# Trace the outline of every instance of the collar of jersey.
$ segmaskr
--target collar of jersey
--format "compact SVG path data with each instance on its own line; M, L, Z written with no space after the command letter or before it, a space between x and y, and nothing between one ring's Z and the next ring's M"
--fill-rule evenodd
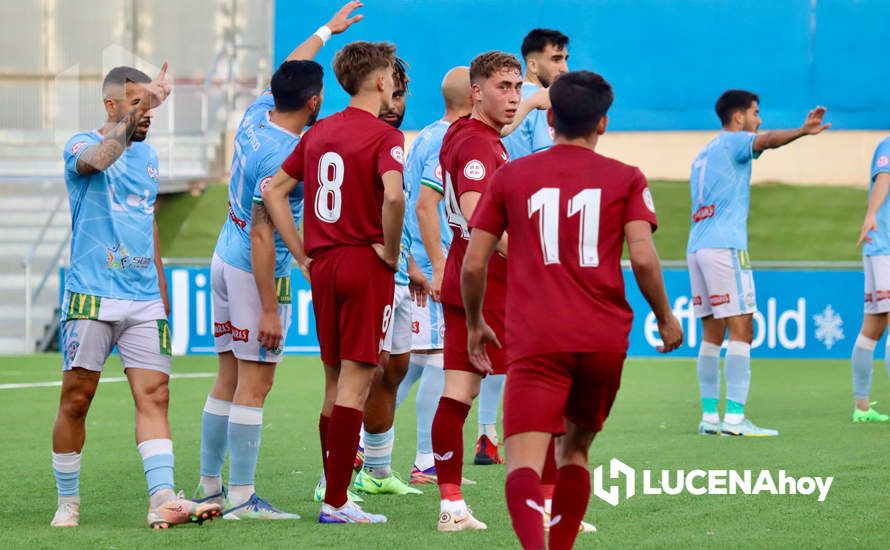
M266 111L266 118L267 122L270 126L295 138L299 139L300 136L278 125L271 121L270 112L272 111Z

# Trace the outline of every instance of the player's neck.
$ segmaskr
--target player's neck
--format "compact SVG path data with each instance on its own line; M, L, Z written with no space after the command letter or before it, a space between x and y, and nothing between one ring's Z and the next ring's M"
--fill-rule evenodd
M540 88L544 88L544 87L536 75L533 75L527 72L524 79L523 83L529 83L534 85Z
M294 134L298 135L302 133L307 121L307 117L303 113L299 111L291 113L281 113L274 109L269 112L269 120L277 126Z
M586 136L575 138L568 138L557 134L554 138L554 145L568 145L581 147L595 151L598 141L599 134L594 133L592 136Z
M450 109L446 108L446 110L442 120L448 123L452 123L458 119L471 113L473 111L468 111L460 109Z
M475 105L471 113L471 118L479 121L493 129L496 133L500 134L503 128L503 126L494 121L483 112L479 107Z
M376 92L372 94L361 92L351 97L348 106L357 109L362 110L367 112L376 118L379 116L381 109L381 104L380 97Z

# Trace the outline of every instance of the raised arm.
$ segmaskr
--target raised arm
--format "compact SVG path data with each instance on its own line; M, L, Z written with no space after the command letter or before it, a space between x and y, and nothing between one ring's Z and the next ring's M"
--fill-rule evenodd
M168 65L165 61L159 73L153 82L139 85L142 89L142 93L130 103L129 109L118 123L108 132L104 136L101 142L86 149L77 160L76 167L77 172L82 175L91 175L105 170L115 162L124 152L139 122L147 112L161 105L171 92L171 86L166 81L166 74Z
M329 38L333 35L342 33L353 24L361 20L364 16L360 14L350 17L353 11L364 6L361 1L355 0L347 3L335 13L333 17L289 54L285 61L302 60L312 60Z
M753 148L754 152L760 152L765 150L778 148L788 144L806 135L816 135L829 128L831 124L823 124L823 119L826 112L826 107L819 106L810 111L802 126L798 129L786 130L776 130L764 132L757 135L754 141Z
M505 137L509 135L518 128L529 114L535 110L545 110L550 108L549 89L544 88L527 98L521 101L516 114L512 123L501 129L501 137Z
M884 203L890 190L890 173L882 172L877 175L874 182L868 202L867 210L857 244L860 246L865 242L871 242L871 238L867 234L878 229L876 216L878 211Z
M649 222L641 220L636 220L625 223L625 233L632 269L639 288L655 315L663 345L657 348L659 352L666 353L678 348L683 343L683 332L679 322L672 312L664 285L660 263L652 237L652 231Z

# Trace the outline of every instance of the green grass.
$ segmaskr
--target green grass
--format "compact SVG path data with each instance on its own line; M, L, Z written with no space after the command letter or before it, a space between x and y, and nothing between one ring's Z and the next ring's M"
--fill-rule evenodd
M643 359L629 361L612 415L593 447L592 462L601 463L615 457L634 467L658 469L785 469L792 476L836 476L825 503L812 496L636 496L614 508L594 498L586 516L601 532L579 537L577 547L879 547L886 543L885 511L890 505L886 484L889 425L851 425L849 364L843 361L754 361L753 387L748 409L756 423L782 430L780 438L760 440L696 436L699 410L693 360ZM517 548L503 501L504 468L467 466L464 474L480 483L464 491L477 516L489 524L488 532L440 534L435 531L438 507L435 487L416 497L368 497L366 509L389 514L390 524L378 526L318 526L313 520L318 508L310 496L319 472L317 417L322 395L322 374L317 358L288 357L281 367L267 403L262 448L257 478L260 492L282 508L299 512L303 520L285 523L230 523L220 520L201 526L177 527L168 532L152 532L145 526L145 483L132 437L133 409L126 383L102 384L90 412L81 483L82 508L81 527L57 531L48 526L56 501L50 465L50 433L58 398L58 388L0 390L0 411L8 425L0 447L2 500L0 506L5 544L18 547L139 548L143 547L198 548L252 548L256 547L384 549ZM172 380L170 415L175 443L178 484L189 493L197 482L201 407L212 382L210 378ZM59 380L59 356L6 357L0 367L0 383ZM410 469L414 445L413 406L398 411L394 466L405 474ZM213 372L214 357L175 358L175 372ZM890 383L876 372L873 395L879 398L890 393ZM465 433L468 452L476 431L471 421ZM121 376L116 358L107 367L107 376Z
M753 186L749 227L749 252L753 260L857 260L861 257L856 242L865 210L867 194L863 189L839 187L812 187L773 184ZM219 230L227 214L227 187L222 184L209 185L199 199L185 194L168 198L159 209L159 224L162 250L164 257L211 257ZM662 259L684 260L689 227L690 202L688 182L654 181L651 186L657 208L660 226L654 238Z

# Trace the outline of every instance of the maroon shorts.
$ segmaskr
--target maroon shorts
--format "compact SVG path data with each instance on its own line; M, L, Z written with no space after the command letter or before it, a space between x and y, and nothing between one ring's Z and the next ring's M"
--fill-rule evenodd
M543 432L559 435L565 433L564 419L592 433L599 432L610 411L619 388L625 353L609 352L591 352L587 353L557 353L524 357L510 364L504 398L504 414L503 421L505 437L526 432Z
M443 315L446 331L444 346L444 369L461 371L482 374L470 364L467 343L468 337L465 312L464 308L449 304L443 303ZM504 311L485 310L483 314L486 322L493 330L502 346L505 344ZM506 374L506 367L505 352L503 347L499 349L491 345L487 345L487 351L494 370L494 374Z
M313 258L310 268L312 298L322 362L327 365L339 365L343 359L377 366L384 334L392 314L392 307L394 291L394 274L378 257L372 248L359 246L331 248Z

